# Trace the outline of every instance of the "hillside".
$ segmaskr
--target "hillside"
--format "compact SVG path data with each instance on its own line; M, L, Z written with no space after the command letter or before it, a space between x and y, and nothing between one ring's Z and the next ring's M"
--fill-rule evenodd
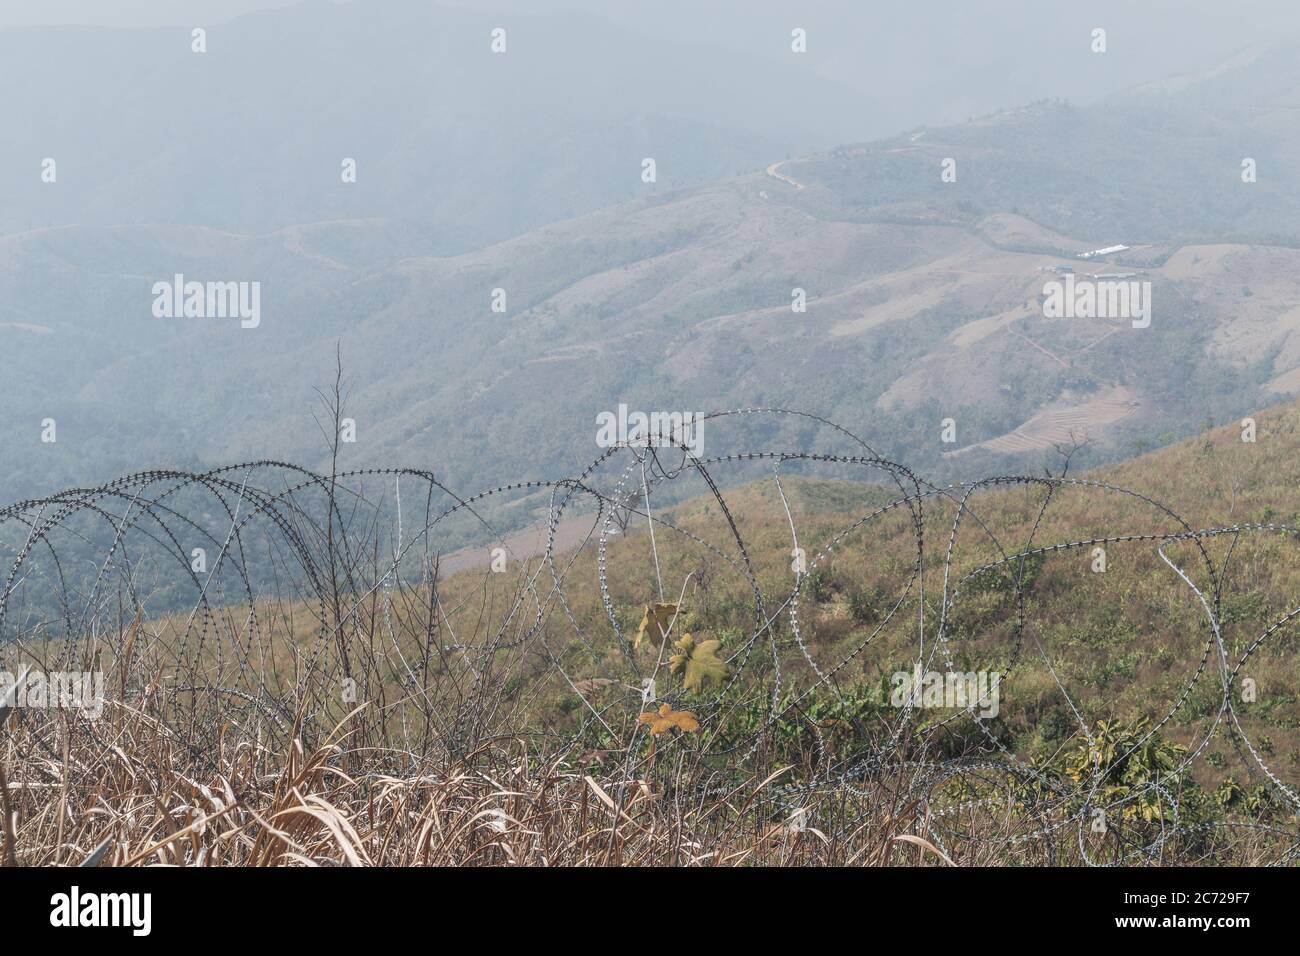
M897 491L860 481L874 470L841 462L817 465L817 477L771 479L684 503L658 516L654 545L641 518L599 548L600 524L588 521L590 538L579 552L557 552L565 614L548 613L548 657L519 667L545 682L520 696L533 720L560 728L555 716L578 703L572 686L595 681L591 702L616 712L654 662L654 653L625 657L599 606L599 580L605 580L623 640L633 640L643 603L657 599L656 580L672 603L684 594L677 631L722 640L722 655L741 675L718 694L746 701L726 708L711 693L668 698L676 705L734 720L747 707L765 709L775 681L782 700L885 706L889 675L910 670L920 655L928 667L1002 672L1002 709L989 738L1031 765L1039 765L1103 720L1114 726L1146 718L1168 741L1188 747L1191 778L1213 791L1230 779L1245 789L1269 781L1241 744L1232 722L1253 742L1262 761L1294 794L1300 785L1300 700L1292 686L1300 645L1292 619L1300 605L1300 577L1295 572L1300 526L1300 464L1293 454L1300 431L1300 403L1258 414L1253 444L1237 423L1119 465L1037 483L1031 478L970 489L930 491L923 500L924 572L918 577L915 516L896 506ZM504 599L532 569L543 604L551 582L540 553L524 553L506 576L468 570L440 586L449 607L484 592ZM808 575L798 580L789 567L794 542L806 551ZM772 628L752 633L757 593ZM1232 716L1221 713L1224 679L1232 697ZM1254 681L1253 699L1241 699L1244 679ZM1096 571L1097 547L1105 548L1105 571ZM752 562L756 593L742 563Z
M949 478L1038 466L1053 444L1087 435L1086 463L1123 458L1294 394L1300 385L1294 228L1300 185L1287 171L1294 133L1286 91L1300 83L1286 44L1193 78L1088 107L1044 102L967 122L788 160L769 150L747 175L674 189L671 176L550 212L514 238L459 229L459 218L409 200L412 191L397 181L409 215L339 206L337 219L290 225L253 235L194 225L68 225L0 238L0 338L8 396L0 443L19 451L0 465L0 499L102 480L145 463L190 465L265 457L322 463L313 389L330 380L341 347L358 441L341 449L344 466L432 466L457 487L576 473L595 456L594 416L616 408L708 411L763 406L799 408L848 424L894 456ZM1046 320L1043 289L1064 267L1150 282L1151 326L1137 329L1123 319ZM152 317L152 284L181 273L191 280L262 282L261 323ZM535 184L522 190L531 199L571 196L591 175L570 170L561 189ZM1244 105L1242 90L1262 81L1278 92L1263 109ZM751 438L810 439L785 421ZM1240 181L1241 143L1258 162L1258 182ZM1121 243L1130 249L1085 263L1077 253ZM956 182L940 181L942 159L958 157ZM58 421L58 443L39 442L45 418ZM436 237L445 226L464 239L448 246ZM806 311L792 311L796 288L804 291ZM950 417L954 441L939 440Z
M133 517L116 524L115 558L83 584L69 559L83 536L72 512L46 531L49 552L32 552L0 606L24 647L6 646L2 664L100 659L120 732L143 740L167 724L198 761L225 749L231 735L268 740L270 752L295 738L322 768L409 774L409 761L487 769L511 746L568 774L577 768L611 790L628 784L691 802L780 773L782 780L752 810L764 827L806 813L809 825L852 829L857 814L882 826L891 804L943 853L968 862L1279 862L1292 844L1300 770L1300 701L1294 691L1300 521L1299 404L1259 414L1253 443L1235 425L1098 472L999 480L977 488L933 487L862 451L806 455L793 448L758 463L744 453L707 466L713 481L738 488L711 496L696 469L648 470L647 489L604 501L629 520L587 518L587 534L568 535L550 555L515 553L503 565L450 572L433 586L425 568L403 560L396 577L379 557L388 535L365 509L328 539L312 520L312 483L272 502L246 480L193 489L237 512L253 508L227 564L204 583L173 571L173 587L201 589L192 613L136 619L128 594L156 595L143 574L177 545L188 562L186 522L211 518L168 481L119 486ZM968 709L940 701L901 706L895 692L917 665L927 672L996 675L995 694ZM39 599L62 589L96 639L62 642ZM222 605L240 574L275 567L276 596ZM647 703L690 716L680 731L647 739ZM408 514L405 533L412 557L441 539L441 519L424 528ZM575 521L591 493L557 487L553 519ZM588 489L640 465L627 449L588 479ZM339 721L350 725L348 749L333 757L324 738ZM368 818L343 790L330 797L338 813ZM96 498L59 502L93 519ZM674 484L684 503L653 507ZM807 556L797 575L790 563L795 543ZM781 475L754 483L755 470L771 466ZM1107 815L1103 831L1087 826L1097 808ZM336 499L352 511L362 504L348 491ZM657 601L672 605L659 619L647 612ZM33 502L19 525L48 510Z
M443 468L456 486L570 472L594 456L595 415L623 401L634 409L710 410L765 405L801 408L849 423L895 455L933 469L951 452L1028 428L1030 466L1062 435L1032 423L1044 414L1086 427L1098 460L1132 453L1294 392L1300 365L1295 336L1297 252L1284 246L1170 245L1160 261L1140 265L1153 289L1152 327L1132 330L1124 320L1048 321L1041 315L1042 268L1070 262L1064 252L1096 247L1110 236L1059 237L1010 212L931 223L825 218L802 209L803 192L761 173L731 183L613 207L472 253L381 263L375 250L402 243L402 233L381 222L338 223L254 237L151 227L30 233L3 241L1 327L15 399L5 420L5 444L33 452L8 459L0 483L9 498L103 478L142 462L224 461L265 457L319 461L322 438L312 419L312 388L331 378L335 347L341 345L359 441L343 451L348 466L402 463ZM264 275L263 323L245 331L236 320L154 320L148 313L157 277L214 275ZM20 303L57 276L59 293L36 312ZM60 421L61 444L37 447L42 418ZM997 459L961 455L962 475L998 468ZM955 445L939 442L942 419L958 421ZM790 311L794 288L806 290L807 312ZM493 289L506 290L506 313L491 312ZM1103 269L1133 269L1122 257Z

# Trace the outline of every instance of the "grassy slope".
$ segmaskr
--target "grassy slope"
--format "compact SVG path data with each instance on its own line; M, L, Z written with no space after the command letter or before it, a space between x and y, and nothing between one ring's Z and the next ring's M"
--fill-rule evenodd
M1101 718L1165 717L1205 659L1209 633L1201 604L1157 554L1158 540L1107 543L1107 573L1093 573L1093 544L1052 551L1026 570L1024 634L1016 653L1015 601L1008 570L963 581L972 570L1020 551L1120 535L1169 535L1185 530L1176 519L1135 497L1090 486L1057 487L1043 510L1046 488L1019 487L982 490L970 498L954 548L946 632L955 667L1008 672L998 730L1023 757L1046 756L1071 736L1076 726L1069 705L1044 664L1044 656L1089 724ZM489 676L510 702L503 717L524 726L571 730L587 711L572 684L582 682L586 698L611 721L635 721L639 679L655 671L656 652L647 647L628 658L614 634L600 600L598 527L583 547L558 557L567 618L540 558L511 563L505 574L466 570L440 582L439 641L449 650L436 665L451 676L461 653L476 657L485 640L501 640ZM869 696L917 659L920 599L909 579L916 560L915 527L901 508L856 527L858 519L898 497L896 490L858 481L788 478L782 482L809 568L795 607L808 653L844 694ZM1300 525L1300 464L1295 455L1300 406L1290 404L1259 415L1257 443L1246 444L1235 425L1116 466L1074 477L1139 492L1177 512L1194 530L1260 521ZM717 549L717 553L662 524L655 536L665 600L686 592L681 629L721 640L728 657L742 652L754 629L755 599L721 509L713 499L697 498L657 516ZM787 601L792 590L790 525L771 481L724 493L774 625L754 643L719 719L765 703L774 679L769 641L777 643L783 688L802 694L816 679L793 635ZM1222 586L1220 617L1231 664L1274 621L1300 602L1300 579L1290 534L1246 534L1205 539ZM1289 780L1300 753L1300 705L1294 692L1296 637L1285 626L1267 640L1242 673L1258 681L1259 700L1240 707L1251 736L1282 756L1269 762ZM610 596L625 639L634 637L644 603L660 597L649 536L635 522L626 535L611 538L604 558ZM934 649L943 583L943 562L956 508L932 497L925 501L925 646ZM319 630L316 609L290 603L261 616L274 645L265 659L275 679L288 681L292 646L314 646ZM1212 659L1167 730L1172 739L1191 744L1218 710L1219 680ZM419 644L428 621L427 596L418 592L395 598L391 625L403 646ZM1207 593L1210 579L1193 543L1173 543L1167 551ZM383 613L383 598L370 597L362 603L353 639L364 644ZM1243 775L1229 744L1218 742L1223 774ZM542 640L520 641L535 624L538 600L546 607ZM706 708L718 705L711 692L670 698ZM672 694L679 684L662 665L657 674L661 694ZM396 675L379 669L372 679L387 685ZM942 652L928 666L946 669Z
M608 791L630 772L649 781L635 815L672 809L649 795L722 780L796 763L786 780L799 781L814 758L808 721L792 721L778 752L757 755L752 767L726 749L766 713L775 674L766 632L747 658L742 652L751 630L753 591L726 558L738 559L717 501L696 498L661 516L719 549L721 557L659 524L655 537L665 594L686 593L684 623L699 637L719 639L738 679L726 695L686 693L665 669L658 672L660 698L700 715L700 733L647 751L646 737L630 734L641 708L635 678L654 669L655 648L624 654L602 615L596 543L560 557L567 614L540 576L519 606L519 564L500 574L466 570L439 583L443 613L426 641L428 591L412 588L367 596L349 619L350 658L363 708L349 719L345 750L317 752L304 772L301 755L279 762L283 736L234 696L218 703L183 692L161 704L169 669L205 687L249 687L232 649L251 648L247 664L315 720L303 748L321 746L320 731L345 716L334 677L305 666L314 653L328 664L335 644L321 641L312 608L290 602L258 607L262 630L255 642L241 628L248 609L228 608L216 615L231 633L187 645L192 668L170 661L178 619L160 620L122 641L99 639L113 704L95 735L112 734L145 772L122 773L111 796L95 775L72 785L75 806L143 806L136 792L158 773L186 788L217 760L263 817L298 792L274 780L295 778L353 821L373 858L389 858L399 824L377 818L372 795L343 784L329 792L313 774L332 761L353 772L399 773L422 808L427 767L445 767L438 745L454 716L453 738L498 745L490 752L515 755L533 733L572 732L594 708L636 759L630 770L592 722L586 752L571 750L557 780L592 772ZM1207 632L1193 599L1147 541L1109 544L1106 574L1091 572L1091 546L1057 551L1027 569L1024 647L1002 690L1002 714L988 726L1013 753L1039 766L1078 745L1077 723L1044 658L1089 726L1102 718L1162 717L1179 701L1205 650ZM882 486L844 480L842 469L832 478L782 481L812 572L804 582L797 615L809 654L847 700L864 705L857 727L833 719L815 733L833 756L849 757L867 734L898 715L880 697L881 679L916 660L919 601L914 587L886 623L915 558L912 523L895 513L826 543L892 496ZM1293 519L1300 506L1295 452L1300 406L1262 413L1256 444L1242 444L1235 426L1086 477L1144 492L1178 507L1192 526ZM1290 610L1299 591L1290 536L1241 538L1221 593L1227 655L1232 661L1269 622ZM1244 673L1258 681L1258 701L1237 706L1246 730L1281 780L1294 787L1300 711L1293 693L1296 640L1284 627L1252 657ZM1090 488L1058 488L1033 537L1035 547L1118 534L1175 534L1178 522L1138 500ZM948 633L957 667L1006 670L1014 643L1014 602L1006 583L983 575L964 584L949 611ZM752 483L726 496L771 614L791 590L789 525L774 485ZM605 570L615 611L627 637L634 633L642 604L658 595L650 540L643 525L608 543ZM1009 553L1025 545L1043 504L1042 487L984 492L968 504ZM1036 845L997 842L1031 820L994 815L967 821L977 840L966 839L955 819L948 848L959 861L1038 861ZM926 502L926 645L933 648L952 507ZM1163 730L1177 744L1198 741L1218 706L1217 671L1210 667ZM1250 789L1258 782L1220 731L1191 771L1205 791L1220 791L1228 777ZM59 859L54 822L42 808L43 790L23 791L21 846L31 859ZM772 627L783 687L800 696L816 682L795 642L788 614L780 614ZM954 553L952 584L996 555L988 539L963 530ZM758 833L788 810L775 795L757 817L702 812L696 817ZM900 806L852 805L825 825L856 827L859 819L896 819ZM112 823L135 836L130 858L153 841L151 815L136 815ZM307 855L333 860L337 849L298 812ZM1186 542L1169 550L1198 583L1206 578ZM79 809L84 848L99 841L103 824ZM1280 817L1233 805L1228 818L1282 824ZM263 838L249 851L282 863L283 844ZM1249 842L1223 851L1223 859L1263 860ZM40 764L19 762L22 780L49 785ZM954 808L963 791L931 793L931 808ZM186 749L154 719L172 710ZM548 606L542 631L523 642L535 619L534 599ZM585 799L579 785L564 800L585 821ZM1218 567L1229 547L1222 537L1206 544ZM731 836L700 834L705 846L724 851ZM20 722L21 734L41 732L35 715ZM1176 859L1192 859L1205 849L1192 841ZM425 711L412 672L435 705ZM243 827L256 829L256 819L240 810ZM926 712L921 727L948 714ZM478 778L453 772L452 784ZM806 715L817 697L800 701Z
M1004 687L999 734L1021 756L1044 759L1075 735L1077 723L1044 658L1086 720L1165 716L1181 702L1165 735L1185 745L1199 740L1218 710L1220 687L1204 613L1196 597L1157 555L1157 541L1107 543L1107 572L1093 573L1093 545L1053 551L1029 571L1023 647ZM870 693L886 677L916 660L918 601L914 587L888 624L880 624L902 591L916 554L912 524L895 513L843 537L828 556L819 550L837 533L889 496L861 484L791 480L784 484L813 574L805 583L797 615L810 652L824 672L839 663L835 683L848 695ZM1142 493L1170 507L1196 529L1252 522L1300 523L1300 463L1294 458L1300 407L1289 405L1260 415L1256 444L1242 443L1237 425L1083 477ZM1030 542L1046 492L1041 488L984 491L967 503L1007 552L1119 535L1177 533L1184 530L1173 517L1131 496L1089 487L1057 488ZM1205 548L1222 580L1221 617L1230 665L1269 624L1300 603L1292 534L1246 534L1206 539ZM699 636L720 638L731 655L740 651L751 630L754 599L742 576L697 546L661 528L655 533L665 591L671 600L686 586L685 624ZM635 682L599 606L595 543L574 557L565 582L566 602L590 640L580 640L557 613L552 648L572 679L605 678L616 683L591 689L587 697L617 713L638 711L624 686ZM1293 690L1297 642L1286 626L1270 637L1240 673L1258 682L1258 701L1238 705L1246 730L1284 781L1295 779L1300 753L1300 708ZM1013 591L986 576L963 584L949 613L948 636L957 668L1008 671L1015 643ZM771 483L746 487L726 496L772 611L791 591L789 527ZM606 575L625 636L634 634L643 603L656 597L652 552L643 530L610 544ZM556 716L582 713L577 696L546 661L535 659L511 683L536 721L554 727L573 724ZM955 509L934 502L926 504L926 634L932 648L939 614L942 560ZM735 558L716 502L698 500L678 508L668 517ZM952 581L999 557L989 538L968 517L957 540ZM1196 771L1206 785L1248 776L1232 747L1219 733ZM785 686L804 690L813 682L784 613L775 626ZM444 585L451 604L473 593L505 603L496 576L470 573ZM758 699L774 678L764 637L740 681ZM1167 551L1207 593L1210 578L1192 542L1173 544ZM644 671L654 668L655 652L643 650L636 660ZM711 696L676 698L704 708L712 705ZM1184 692L1204 660L1208 664L1183 703ZM660 670L661 689L676 683ZM930 666L944 670L942 654Z

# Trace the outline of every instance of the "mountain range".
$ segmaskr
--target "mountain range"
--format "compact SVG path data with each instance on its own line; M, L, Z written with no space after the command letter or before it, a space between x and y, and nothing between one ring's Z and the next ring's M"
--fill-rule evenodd
M396 3L407 29L372 30L347 7L319 6L323 33L309 42L292 30L305 5L236 21L211 34L206 62L174 31L124 31L122 47L104 47L101 30L55 30L61 55L91 57L106 78L71 121L49 125L35 100L9 100L3 122L25 134L1 159L0 339L6 408L0 423L0 497L10 500L157 464L191 466L264 457L320 465L326 458L315 388L331 382L340 355L358 441L342 448L343 467L390 464L432 467L465 492L507 480L576 473L597 454L595 416L618 406L686 411L759 406L796 407L851 426L887 454L944 476L1037 466L1055 444L1086 440L1084 464L1127 456L1300 392L1300 171L1292 170L1300 80L1294 45L1250 48L1202 73L1141 86L1088 106L1043 100L959 124L831 145L843 128L823 117L868 112L871 104L809 72L750 71L745 93L701 87L688 68L644 86L644 110L625 111L650 65L620 60L614 28L594 17L518 22L501 65L486 51L490 20L465 12ZM1152 321L1045 318L1042 293L1067 270L1150 282ZM253 330L230 318L155 318L152 288L180 274L193 281L260 282L262 322ZM550 59L542 72L527 52L570 42L607 49L610 83L590 84ZM0 75L30 71L51 52L22 31L2 32ZM797 112L823 150L790 157L763 117ZM393 147L359 162L356 184L340 183L339 163L353 140L376 137ZM818 440L813 425L754 426L753 444ZM365 45L390 71L362 76L341 53ZM418 101L396 89L422 68L427 86L456 94ZM97 130L131 115L140 128L97 151ZM41 183L34 155L91 157L60 162L58 183ZM556 90L529 86L540 72L576 91L555 113ZM657 181L642 181L643 157L656 158ZM44 419L57 421L57 442L40 441ZM1078 254L1115 245L1126 249L1090 260ZM236 69L210 70L219 57L236 57ZM455 43L459 34L476 36L484 51ZM42 125L69 138L38 142Z

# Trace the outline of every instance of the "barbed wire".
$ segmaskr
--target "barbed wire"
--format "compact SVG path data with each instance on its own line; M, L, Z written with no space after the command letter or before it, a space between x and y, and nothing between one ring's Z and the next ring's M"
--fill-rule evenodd
M771 767L793 735L809 756L799 773L765 792L769 812L803 826L810 797L861 795L887 779L906 781L895 798L915 809L941 852L955 841L987 842L1007 853L1032 844L1051 861L1070 842L1085 862L1115 864L1190 858L1227 833L1268 840L1274 863L1290 863L1300 849L1298 790L1247 731L1239 702L1247 665L1300 614L1297 606L1230 651L1222 607L1227 566L1243 538L1297 534L1278 523L1196 528L1171 508L1140 492L1081 477L1004 475L938 487L825 418L780 408L745 408L705 414L713 429L753 417L796 418L842 449L732 449L703 458L676 434L614 443L572 477L508 483L461 497L424 468L368 468L323 474L282 461L255 460L201 472L157 469L0 508L0 554L8 565L0 592L0 664L83 671L106 649L120 671L119 703L147 709L199 761L232 721L262 736L319 739L348 716L368 729L387 761L471 760L500 741L524 739L551 758L613 760L630 782L656 763L676 767L675 787L697 798L729 792L732 773ZM1152 719L1120 735L1097 721L1030 616L1035 563L1094 549L1148 545L1205 629L1186 681L1150 681L1141 691ZM816 589L835 554L851 547L898 582L894 592L847 641L820 636ZM1188 788L1217 737L1229 741L1275 811L1268 820L1204 819ZM1049 759L1018 748L1005 723L986 713L1038 665L1074 726ZM1066 492L1116 500L1154 524L1045 543L1038 540ZM862 493L864 505L849 518L835 508L796 513L781 478L818 476L825 471ZM722 677L687 688L669 659L689 631L718 636ZM922 692L921 674L994 674L974 698L935 711ZM773 510L754 535L724 488L772 488ZM691 711L700 729L653 740L641 714L661 705ZM902 659L915 669L914 681L894 681L897 700L863 701L871 663L882 678ZM1011 535L995 530L1009 491L1042 494ZM665 628L652 621L647 652L625 631L656 602L672 608ZM533 551L511 541L511 533L533 510L544 514L544 542ZM986 615L986 633L971 635L957 623L969 606ZM1124 766L1159 749L1149 775L1123 775ZM1070 741L1087 759L1063 773L1058 757ZM1233 545L1217 565L1206 544L1227 535ZM979 825L1009 813L1024 823L1013 830ZM724 622L702 613L714 598L731 609ZM1183 749L1160 749L1173 730L1186 741ZM1191 550L1186 564L1170 556L1179 545ZM675 505L705 501L689 515ZM790 540L772 547L784 525Z

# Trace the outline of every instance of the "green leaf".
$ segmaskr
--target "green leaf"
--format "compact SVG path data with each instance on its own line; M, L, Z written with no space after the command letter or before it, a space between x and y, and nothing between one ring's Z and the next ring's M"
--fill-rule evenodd
M686 634L674 644L680 653L670 656L670 673L682 676L684 688L689 691L699 691L707 680L720 684L727 676L727 665L716 655L722 643L718 640L707 640L696 643L692 635Z

